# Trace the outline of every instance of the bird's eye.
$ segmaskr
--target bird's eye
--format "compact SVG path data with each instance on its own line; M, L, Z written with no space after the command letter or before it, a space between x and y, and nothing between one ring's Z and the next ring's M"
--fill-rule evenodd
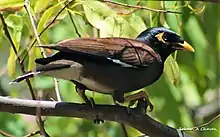
M166 41L168 40L167 35L164 34L162 38L165 42Z

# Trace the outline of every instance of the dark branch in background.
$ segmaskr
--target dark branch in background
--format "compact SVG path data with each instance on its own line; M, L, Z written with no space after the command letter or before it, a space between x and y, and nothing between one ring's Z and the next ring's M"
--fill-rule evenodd
M15 54L16 54L17 58L18 61L21 69L22 73L25 73L24 65L22 61L21 62L21 58L18 56L18 52L14 44L9 32L7 28L7 24L6 24L3 16L0 12L0 17L2 22L4 31L6 36L10 42L11 45L13 49ZM29 79L27 77L26 82L27 84L31 94L33 100L36 100L36 98L32 87Z
M135 109L132 109L130 115L127 112L127 108L122 106L108 105L97 105L93 108L85 104L67 103L63 102L47 101L41 101L31 100L17 99L9 98L0 96L0 112L19 113L31 115L36 115L36 108L41 108L41 116L51 116L72 117L83 118L93 120L98 116L101 119L122 123L130 126L138 130L144 134L155 137L190 137L190 136L179 130L160 123L154 120L150 117L140 112Z
M72 15L69 10L68 13L74 28L75 28L75 31L79 38L80 36L81 38L81 36L78 30L74 21L72 17Z
M181 12L173 11L166 10L154 9L143 6L131 5L117 2L109 0L103 0L103 2L109 3L121 6L126 7L138 9L148 10L149 11L163 13L170 13L181 14Z
M220 3L220 0L199 0L197 1L209 2L215 2Z

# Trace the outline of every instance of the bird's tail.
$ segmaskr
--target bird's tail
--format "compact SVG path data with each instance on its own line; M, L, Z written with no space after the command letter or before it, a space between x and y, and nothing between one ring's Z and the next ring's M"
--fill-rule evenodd
M70 64L49 64L41 66L40 66L36 68L36 69L32 71L28 71L28 72L18 77L14 80L9 83L10 84L17 83L21 81L26 79L27 78L35 77L33 76L40 74L38 75L43 75L46 73L44 72L49 72L54 70L65 69L63 68L68 68L72 65ZM51 76L50 74L49 76Z
M28 78L34 77L34 75L36 75L40 73L40 71L37 72L31 71L28 72L18 77L14 80L9 83L10 84L18 83L19 82L24 80Z

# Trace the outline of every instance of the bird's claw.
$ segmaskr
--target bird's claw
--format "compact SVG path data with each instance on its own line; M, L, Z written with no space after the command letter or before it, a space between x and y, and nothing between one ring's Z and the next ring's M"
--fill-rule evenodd
M154 108L154 107L152 103L151 103L149 99L144 98L140 98L140 99L130 101L128 106L127 109L128 114L132 113L131 112L131 106L135 104L136 101L138 101L137 105L134 109L137 111L141 112L142 114L146 114L146 110L147 110L149 106L149 110L147 111L152 112Z
M124 100L129 102L129 104L127 110L129 114L131 110L131 106L135 104L135 102L141 100L142 102L146 102L144 104L146 105L142 105L142 108L145 108L145 112L148 107L151 109L149 110L150 112L153 111L153 107L154 108L152 103L150 102L148 94L144 91L143 90L139 92L132 95L131 95L124 97ZM138 105L137 107L139 108Z
M91 97L86 104L87 104L93 108L95 107L95 102L93 98Z
M104 123L104 120L99 118L98 114L97 116L96 114L96 118L93 120L94 124L100 124ZM91 97L89 100L89 104L93 109L95 107L95 103L93 98Z
M96 116L96 119L93 120L94 124L100 124L104 123L104 120L99 118L100 117Z

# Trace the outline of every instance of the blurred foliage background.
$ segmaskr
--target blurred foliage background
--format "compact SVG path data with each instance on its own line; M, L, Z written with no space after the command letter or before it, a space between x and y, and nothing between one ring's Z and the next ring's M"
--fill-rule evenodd
M148 10L131 8L99 1L91 0L76 0L60 14L57 19L41 36L41 40L43 44L54 43L68 38L87 37L127 37L134 38L141 32L149 27L162 26L169 28L175 31L179 34L195 48L195 53L182 52L174 53L167 61L165 67L165 72L158 82L146 88L155 107L154 111L148 114L159 121L175 128L190 128L207 122L219 114L219 104L220 93L219 89L220 69L219 65L220 61L220 4L195 1L168 1L124 0L114 0L114 1L126 4L143 6L155 9L160 9L180 12L182 14L153 12ZM36 67L34 60L41 57L40 49L34 47L30 49L29 48L35 38L28 15L23 6L25 1L21 0L0 0L0 10L3 14L11 35L18 51L19 55L24 61L25 70L30 70ZM107 121L103 124L99 125L93 124L93 121L75 118L46 117L45 127L49 135L53 137L58 137L62 136L69 137L82 137L86 136L93 137L118 137L123 136L119 123ZM30 93L25 82L13 85L7 84L14 78L22 74L15 55L7 38L4 34L2 23L0 21L0 96L10 96L18 98L27 98L31 99ZM34 116L3 113L0 112L0 130L15 136L23 136L38 129ZM65 5L68 1L56 0L30 0L31 9L37 26L38 33L40 33L54 18ZM43 92L45 101L56 97L52 78L44 77L37 77L30 80L36 93ZM74 90L74 85L67 81L59 80L59 86L61 91L62 101L76 102L81 103L82 101ZM219 124L219 120L216 120L205 127L211 130L186 131L191 135L197 137L217 137L220 131ZM113 104L111 96L90 92L88 90L87 95L95 98L96 103L104 103ZM135 137L141 135L137 130L127 126L128 136ZM53 52L48 50L46 55L50 55ZM28 52L28 56L24 55Z

